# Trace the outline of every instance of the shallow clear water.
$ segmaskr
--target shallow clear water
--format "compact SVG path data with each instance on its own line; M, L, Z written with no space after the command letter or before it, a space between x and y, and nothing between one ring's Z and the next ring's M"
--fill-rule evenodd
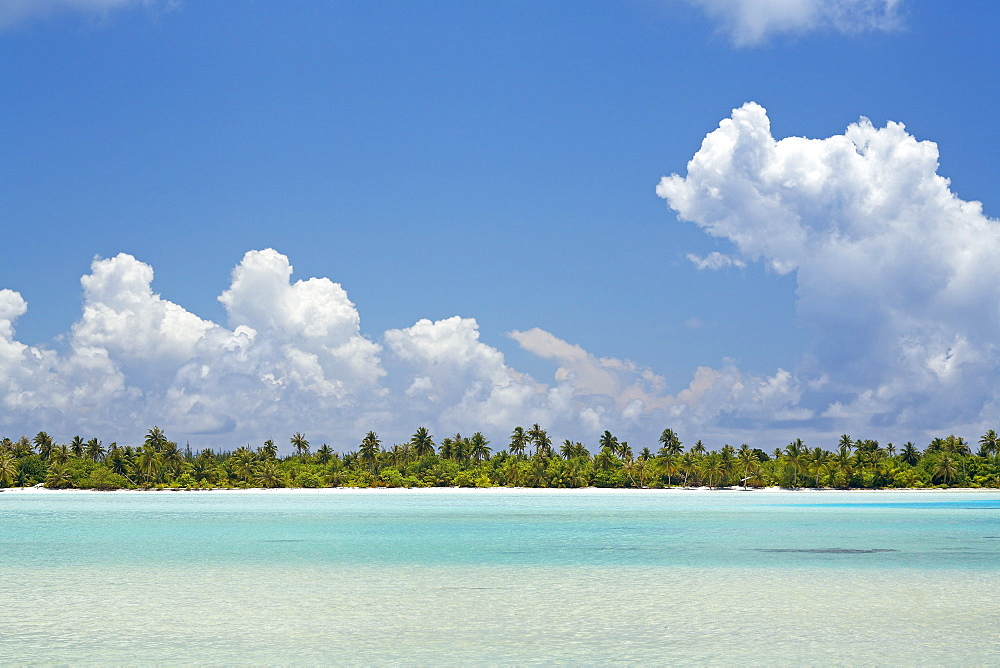
M339 490L319 492L0 494L0 663L591 663L1000 663L1000 493L745 492L449 490Z

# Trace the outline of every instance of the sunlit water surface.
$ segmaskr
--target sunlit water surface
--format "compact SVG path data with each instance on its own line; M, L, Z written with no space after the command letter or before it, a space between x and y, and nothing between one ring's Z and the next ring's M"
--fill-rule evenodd
M941 492L700 492L609 490L526 491L500 489L141 493L0 493L0 664L358 663L773 663L1000 664L1000 494Z

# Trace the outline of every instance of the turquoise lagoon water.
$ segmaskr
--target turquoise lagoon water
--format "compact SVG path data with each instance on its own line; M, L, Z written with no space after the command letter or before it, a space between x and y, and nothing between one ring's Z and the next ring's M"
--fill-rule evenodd
M350 664L627 663L1000 664L1000 492L726 492L606 490L354 490L143 493L0 493L0 664L346 663Z

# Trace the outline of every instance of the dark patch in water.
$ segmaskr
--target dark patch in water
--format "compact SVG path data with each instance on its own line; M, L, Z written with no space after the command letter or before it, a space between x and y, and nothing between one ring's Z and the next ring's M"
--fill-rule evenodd
M304 539L266 539L262 542L275 543L295 543L308 542Z
M770 549L758 549L758 551L773 553L804 553L827 554L862 554L879 553L898 552L898 550L881 548L869 549L835 548L816 548L808 549L786 548L774 548Z
M599 546L594 549L601 551L637 551L644 548L632 546Z

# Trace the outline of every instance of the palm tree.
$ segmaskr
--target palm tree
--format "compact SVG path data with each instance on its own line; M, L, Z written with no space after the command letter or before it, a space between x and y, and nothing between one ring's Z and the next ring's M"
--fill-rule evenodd
M1000 436L998 436L995 430L990 429L979 439L980 451L981 456L995 455L1000 454Z
M820 474L827 484L829 486L833 487L838 486L838 478L841 471L841 468L837 461L832 456L826 459L821 468Z
M290 439L290 443L295 449L297 455L302 458L309 454L309 449L310 445L309 442L303 434L296 432Z
M13 441L8 437L3 437L0 441L0 449L6 450L16 458L24 457L35 454L34 449L32 445L32 441L25 436L21 436L17 441Z
M165 439L160 449L160 462L168 476L175 477L178 475L183 463L183 456L176 443Z
M572 487L583 487L589 484L589 477L586 473L586 467L578 460L569 460L566 465L566 471L565 478L567 486Z
M511 435L508 449L511 455L517 457L523 456L528 440L525 430L520 426L516 426Z
M793 475L793 487L798 487L797 480L797 476L803 465L803 461L805 453L805 446L801 439L797 439L786 446L783 456L786 463L792 471Z
M255 479L262 487L271 488L282 486L282 476L275 459L269 458L262 462L256 475Z
M676 433L671 428L666 428L661 433L658 442L661 446L661 452L670 452L677 455L682 449L682 444Z
M42 459L46 461L50 459L51 453L54 446L53 439L44 431L39 431L33 439L33 443Z
M852 458L850 452L850 446L841 443L837 451L833 456L831 460L834 464L837 472L837 477L840 478L844 485L849 487L853 473Z
M630 458L623 461L623 465L622 469L627 476L633 487L640 487L641 483L636 479L636 475L639 462ZM641 480L641 473L640 478Z
M454 460L460 463L464 463L468 461L469 455L469 439L463 437L460 433L456 433L452 440L452 450L451 455Z
M196 480L214 482L218 479L218 467L215 459L210 450L202 450L192 464L192 475ZM274 462L276 467L276 460L273 458L264 458L264 462Z
M103 458L104 454L104 449L102 443L96 438L91 438L86 445L86 454L92 461L97 462Z
M162 450L168 441L162 429L156 426L155 426L148 431L143 444L153 447L158 452Z
M324 443L317 451L315 458L316 464L325 465L331 461L333 453L332 448L328 445Z
M900 453L901 460L911 466L915 465L919 462L921 455L919 450L912 441L908 441L903 447Z
M864 472L866 463L871 465L873 472L878 459L878 454L881 450L878 440L865 439L856 441L854 445L856 450L855 457L862 472Z
M667 477L667 487L671 486L672 482L671 483L672 474L676 471L675 462L676 457L671 454L660 454L656 462L656 465L661 475L665 474ZM662 448L660 452L662 453Z
M942 455L935 469L935 476L941 476L945 485L957 474L957 468L952 454L946 451Z
M259 449L259 453L262 459L276 459L277 455L277 447L272 439L267 439Z
M18 469L18 462L10 451L5 447L0 450L0 487L7 487L11 486L16 476Z
M742 483L745 489L747 488L747 483L750 478L751 471L756 470L759 466L759 459L756 452L746 444L742 444L737 454L737 458L740 464L743 468L743 472Z
M511 457L506 462L506 466L504 472L504 481L507 486L521 486L524 480L525 475L524 466L524 460L519 457Z
M685 453L681 456L680 468L684 475L682 486L687 487L690 474L694 472L697 466L698 461L692 447L692 450Z
M528 439L535 445L535 455L539 456L547 457L552 455L552 450L551 446L552 442L546 431L539 426L536 422L527 433Z
M452 459L454 455L454 442L451 437L444 437L438 447L438 456L442 459Z
M827 453L820 447L814 448L810 454L810 463L814 470L815 476L815 486L820 488L820 479L823 467L827 458Z
M925 450L925 454L930 454L930 453L943 451L945 448L945 440L939 437L933 439Z
M944 439L944 449L949 452L959 455L970 455L971 451L964 439L953 434Z
M735 473L737 461L736 461L734 448L726 443L720 451L720 456L722 468L722 477L720 480L720 484L729 482Z
M235 477L242 482L247 483L254 474L255 456L253 452L247 447L240 447L229 457L229 463L230 469Z
M10 439L5 439L9 449L15 457L19 458L28 456L33 453L31 441L27 437L23 435L11 444Z
M151 483L160 476L159 475L161 465L160 454L154 446L148 441L139 451L136 458L135 465L139 473L147 484Z
M69 443L70 450L73 456L78 458L82 458L85 450L85 443L81 436L77 435L71 439L70 445Z
M65 464L69 459L71 455L71 452L67 444L64 443L54 447L50 455L50 461L59 464Z
M408 442L401 444L394 444L391 453L392 465L398 468L405 466L410 460L412 447Z
M613 453L617 453L619 449L618 439L609 431L605 430L599 440L599 446L602 450L606 449Z
M124 477L128 474L131 464L124 450L116 446L109 451L106 457L106 461L112 472L116 474Z
M575 451L575 447L573 443L570 439L565 439L559 449L559 455L564 459L569 460L573 455Z
M650 457L639 456L632 465L633 470L638 479L639 487L646 488L650 466ZM648 447L646 450L648 453Z
M427 427L419 427L410 439L410 444L413 450L414 454L418 459L430 454L434 454L435 446L433 438L429 433Z
M662 433L659 440L661 447L658 452L661 462L660 466L661 470L665 471L668 479L667 484L671 486L671 475L674 469L674 459L681 453L683 449L681 442L675 433L670 429L665 429Z
M377 456L381 451L381 442L374 431L369 431L362 441L358 453L360 458L369 464L370 469L374 471Z
M884 485L882 478L887 468L885 462L887 455L886 450L876 446L869 455L871 464L871 485L874 487L880 487Z
M623 461L627 462L631 462L634 457L633 452L627 441L623 441L618 444L618 448L617 453Z
M614 467L614 452L609 448L602 448L598 454L594 458L594 462L593 462L595 470L606 473Z
M528 473L529 484L534 487L546 487L547 480L546 477L546 462L541 458L536 457L532 461Z
M952 453L957 457L961 465L963 478L966 478L966 456L971 455L971 450L963 438L951 434L945 439L944 446L945 451Z
M470 450L469 454L476 463L489 459L491 451L487 446L489 442L480 432L476 432L469 440Z
M708 486L712 487L717 486L717 481L721 482L721 478L723 474L723 464L720 455L713 451L704 458L701 465L702 472L708 482Z
M72 479L69 472L64 464L56 464L50 468L45 480L45 486L49 488L58 489L68 488L72 486Z

